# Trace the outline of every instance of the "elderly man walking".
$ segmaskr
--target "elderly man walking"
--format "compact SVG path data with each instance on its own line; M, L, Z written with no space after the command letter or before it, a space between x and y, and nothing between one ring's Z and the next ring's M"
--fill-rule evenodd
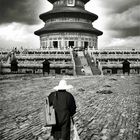
M71 122L71 118L76 112L76 107L75 100L73 96L70 92L66 91L69 89L74 87L71 85L67 85L67 84L66 80L61 80L59 83L59 85L55 87L54 88L55 91L51 93L50 92L49 99L50 105L52 105L54 106L55 110L56 118L56 125L52 126L52 129L51 134L54 138L54 140L70 140L70 132ZM55 99L56 97L55 102L54 101L54 97Z

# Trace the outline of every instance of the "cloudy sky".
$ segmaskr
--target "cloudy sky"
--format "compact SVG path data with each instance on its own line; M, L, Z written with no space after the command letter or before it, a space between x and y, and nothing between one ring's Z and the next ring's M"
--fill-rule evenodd
M99 37L99 48L114 48L118 49L123 48L140 48L140 1L138 0L90 0L86 5L86 9L98 15L100 17L93 24L94 27L102 31L103 31L103 35ZM39 19L39 14L43 13L52 9L52 5L46 0L0 0L0 48L6 48L19 47L23 46L25 48L39 48L39 36L34 35L34 31L42 27L43 27L44 23Z

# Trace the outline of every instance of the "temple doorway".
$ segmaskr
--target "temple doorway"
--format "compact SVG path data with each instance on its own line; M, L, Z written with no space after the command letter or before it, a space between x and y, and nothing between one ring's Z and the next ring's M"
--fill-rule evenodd
M74 41L69 41L69 47L72 47L73 49L74 45Z
M58 48L58 41L53 41L53 44L54 48Z
M88 49L88 42L84 42L84 49Z

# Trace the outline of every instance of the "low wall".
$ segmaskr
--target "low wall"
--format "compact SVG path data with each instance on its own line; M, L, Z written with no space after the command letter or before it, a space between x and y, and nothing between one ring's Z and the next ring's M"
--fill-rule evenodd
M40 66L18 66L18 71L16 72L11 72L11 66L9 65L2 65L0 69L0 74L4 74L15 73L19 74L17 73L23 74L21 73L25 74L23 73L29 73L38 74L43 73L42 71L42 67ZM55 74L60 74L73 75L73 69L74 71L73 67L69 66L59 67L59 66L57 67L53 66L55 67L51 67L50 70L50 74L54 75Z
M111 74L123 74L123 69L121 68L115 68L117 67L114 68L104 67L102 68L103 72L104 75ZM130 74L140 74L140 67L136 67L134 68L130 68Z

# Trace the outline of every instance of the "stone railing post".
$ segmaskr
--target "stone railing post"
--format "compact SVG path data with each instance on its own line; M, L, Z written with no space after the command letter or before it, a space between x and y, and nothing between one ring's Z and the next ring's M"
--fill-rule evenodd
M73 68L73 74L75 77L76 73L76 68L74 58L72 48L70 48L70 53L72 58Z
M101 63L98 61L98 68L100 71L102 76L103 76L103 72Z

